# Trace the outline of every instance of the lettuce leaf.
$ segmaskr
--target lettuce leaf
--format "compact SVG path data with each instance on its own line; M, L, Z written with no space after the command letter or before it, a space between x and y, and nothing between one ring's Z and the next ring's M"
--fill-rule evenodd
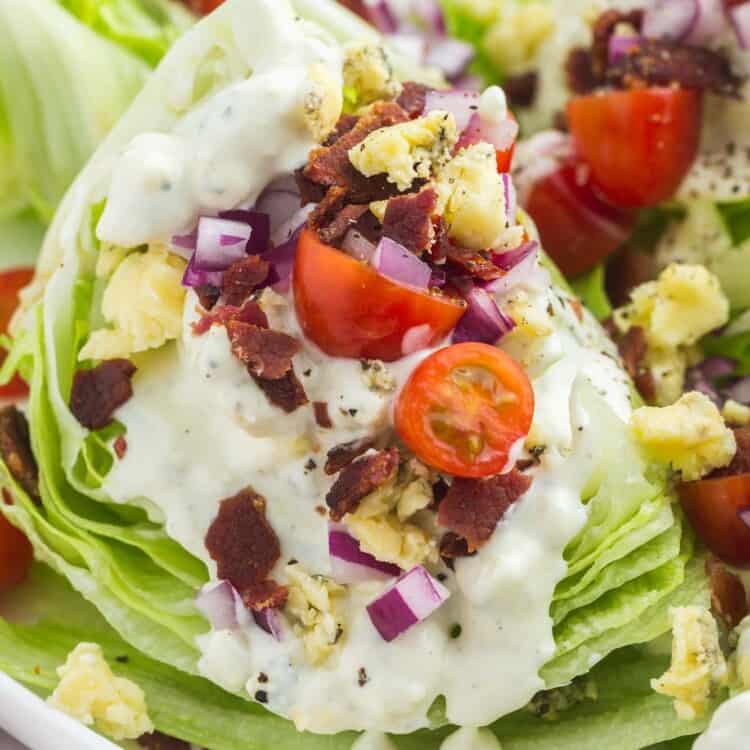
M574 291L580 298L583 303L594 315L598 320L603 321L611 315L612 309L605 287L605 265L601 263L588 272L571 280L571 285Z
M741 245L750 238L750 199L745 199L740 201L721 203L717 204L717 208L722 218L734 245Z

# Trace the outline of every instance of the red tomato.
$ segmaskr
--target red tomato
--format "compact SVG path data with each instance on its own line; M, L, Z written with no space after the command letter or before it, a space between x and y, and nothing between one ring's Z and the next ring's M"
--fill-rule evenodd
M423 347L434 345L441 340L454 328L465 309L463 302L453 298L400 285L379 274L371 267L321 242L314 232L306 229L301 234L297 249L293 275L293 283L296 311L305 334L330 356L381 359L387 361L397 360L405 354L404 339L407 334Z
M24 581L33 562L33 551L30 543L24 534L7 520L4 515L0 514L0 593L10 590Z
M585 168L571 164L566 164L556 171L539 180L531 189L526 205L526 209L537 225L543 247L566 276L575 276L588 270L617 249L628 237L634 226L634 216L605 202L585 179Z
M502 151L496 149L497 170L501 173L509 172L511 167L513 157L515 149L515 143L513 143L509 149Z
M694 160L699 146L702 96L699 92L675 88L646 88L576 97L567 104L567 118L578 153L591 170L592 181L610 201L619 206L635 208L653 205L672 197Z
M486 344L470 342L455 345L439 350L424 360L411 375L398 398L395 411L396 429L403 442L425 463L441 471L464 477L483 477L499 473L505 468L513 445L529 431L534 411L534 394L528 378L522 368L502 350Z
M19 301L18 296L19 291L31 281L33 274L33 268L20 268L0 273L0 332L5 333ZM0 387L0 399L18 399L23 397L29 392L26 384L17 374L6 386ZM4 360L7 354L0 349L0 365Z
M224 0L186 0L188 6L196 13L202 15L206 15L208 14L220 6Z
M750 567L750 527L739 517L739 511L750 510L750 474L739 475L682 483L678 489L683 509L697 534L714 554L727 563L742 567Z

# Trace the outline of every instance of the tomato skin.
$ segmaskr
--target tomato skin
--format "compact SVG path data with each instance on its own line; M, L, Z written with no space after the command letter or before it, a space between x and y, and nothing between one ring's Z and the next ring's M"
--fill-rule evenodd
M737 475L682 483L679 487L679 495L683 509L697 534L714 554L726 563L739 567L750 567L750 528L738 516L739 511L750 508L750 474Z
M200 15L206 15L208 14L220 6L225 0L186 0L188 6L196 13Z
M22 583L27 576L33 561L33 551L30 543L24 534L7 520L4 515L0 514L0 593L5 592Z
M698 151L701 127L702 94L693 90L654 87L576 97L567 104L567 118L578 154L591 170L592 181L609 201L621 207L639 208L654 205L672 197L690 168Z
M542 178L532 186L526 205L526 209L535 222L540 235L542 246L566 276L572 277L591 269L620 246L630 234L635 224L635 216L612 206L604 201L584 178L586 169L572 163L566 163L556 171Z
M506 173L510 171L515 150L515 141L508 150L496 150L497 171L500 173Z
M304 333L328 355L340 357L378 359L394 362L403 356L404 336L412 329L427 325L429 329L421 339L422 347L432 346L440 341L454 328L466 308L461 300L399 285L379 274L371 267L321 242L312 230L304 229L299 239L293 274L293 286L296 312Z
M399 395L395 408L395 425L400 438L424 463L455 476L479 478L493 475L505 471L513 444L529 432L534 412L534 396L532 387L524 371L508 354L493 346L475 342L467 342L444 348L427 357L414 371ZM461 447L470 445L474 436L480 436L482 441L481 453L469 456ZM435 427L449 425L441 436ZM472 382L473 373L479 374ZM497 396L492 404L492 395Z
M0 332L7 332L10 321L18 305L19 300L18 295L19 291L31 281L34 272L32 268L18 268L0 273ZM0 399L9 400L18 400L28 395L28 385L16 374L7 385L0 387ZM4 350L0 350L0 366L7 355Z

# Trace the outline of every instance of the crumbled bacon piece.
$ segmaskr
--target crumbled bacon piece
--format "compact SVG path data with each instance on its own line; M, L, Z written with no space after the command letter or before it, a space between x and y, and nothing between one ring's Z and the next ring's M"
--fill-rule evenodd
M418 255L429 248L433 240L434 232L432 217L436 210L438 198L437 191L432 187L423 188L420 193L396 196L388 200L383 222L383 235L399 243L407 249Z
M360 219L369 209L369 205L361 205L351 204L339 210L330 222L321 227L318 232L321 241L327 244L332 245L338 244L344 237L349 229L355 226Z
M167 735L157 731L151 733L142 735L137 741L140 746L152 750L190 750L191 746L189 743Z
M217 564L217 574L220 579L228 580L241 594L266 581L273 567L280 557L280 545L277 535L266 519L266 504L264 499L249 487L234 496L221 501L218 513L208 530L205 539L205 545L211 557Z
M268 609L275 609L283 607L287 600L289 591L288 587L280 585L271 578L259 584L247 587L242 591L241 596L243 603L248 609L258 612Z
M439 507L438 520L443 527L466 540L468 552L473 552L488 541L510 506L520 498L529 488L532 482L531 478L513 469L511 472L486 479L455 478L448 492Z
M427 85L411 81L403 83L402 91L396 101L399 106L408 113L409 117L413 119L422 115L425 109L427 93L432 90Z
M532 106L536 97L539 81L539 77L537 71L529 71L529 72L507 77L503 82L503 89L509 103L512 107L518 107L523 108Z
M38 474L38 467L31 448L28 423L24 414L14 406L10 405L0 409L0 454L11 475L32 500L39 501Z
M602 81L594 74L592 56L590 51L584 48L578 47L570 50L565 61L564 68L566 81L568 89L574 93L580 95L590 94Z
M115 439L113 444L113 448L117 457L121 460L126 456L128 446L126 438L122 434Z
M489 281L499 278L504 275L504 271L497 266L488 258L484 255L473 250L457 247L451 243L447 243L445 247L446 255L449 263L464 273L484 281Z
M333 427L333 423L330 417L327 402L315 401L313 405L314 412L316 423L321 429L329 429Z
M328 493L326 498L326 502L330 510L330 516L335 521L340 521L343 516L356 510L362 500L368 495L388 481L395 475L399 464L399 451L394 447L387 450L381 451L361 457L346 467L340 474Z
M338 445L329 450L327 454L327 460L325 466L325 473L329 475L336 474L353 462L357 458L374 446L375 442L372 438L363 438Z
M78 371L75 375L71 392L70 409L80 424L91 430L103 428L111 421L115 410L129 400L133 393L131 379L137 368L128 359L113 359L102 362L92 369Z
M222 291L227 305L239 307L245 302L256 289L260 287L267 278L270 268L270 264L258 255L249 255L236 261L225 270L223 278Z
M648 346L644 329L639 326L633 326L623 336L617 336L617 345L626 370L633 380L637 389L646 402L652 403L656 398L655 383L652 373L644 364Z
M334 129L322 144L324 146L331 146L344 135L352 130L360 119L355 115L342 115L339 119Z
M283 377L292 369L292 357L300 350L299 342L293 337L285 333L231 319L226 325L232 352L247 368L250 373L264 380L277 380Z
M221 290L214 286L208 284L195 287L195 291L203 308L210 311L218 301L221 294Z
M742 427L733 430L737 447L735 455L733 459L728 466L717 470L711 473L709 478L732 476L743 474L750 473L750 427Z
M722 562L712 556L706 562L706 573L709 579L711 592L711 602L713 611L722 619L726 626L730 630L737 626L748 613L748 603L746 591L739 577L728 570Z
M226 305L216 308L205 314L197 321L192 324L192 330L195 335L201 335L205 333L214 325L225 325L231 321L238 321L264 328L268 327L267 317L258 303L253 300L248 300L240 307Z
M439 546L439 553L442 559L451 567L454 559L461 557L467 557L476 553L469 551L468 543L466 539L452 532L448 532L441 538Z
M308 403L308 399L303 386L292 368L283 377L273 380L264 379L253 375L254 380L264 393L271 403L280 408L287 413L292 413L298 408Z

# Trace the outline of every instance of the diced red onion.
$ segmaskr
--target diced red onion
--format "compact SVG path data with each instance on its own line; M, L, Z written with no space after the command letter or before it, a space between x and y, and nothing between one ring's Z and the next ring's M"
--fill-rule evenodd
M482 79L478 76L468 73L470 74L465 74L455 79L452 83L454 89L461 90L476 91L481 90L483 83Z
M698 12L695 22L688 32L683 41L692 45L703 45L715 39L726 30L726 16L723 0L697 0Z
M614 34L609 38L608 51L609 64L614 65L624 58L633 50L639 47L640 37L635 34L622 35L618 34Z
M270 220L270 233L275 234L282 225L290 219L301 206L300 192L294 176L286 174L272 181L263 191L256 202L255 210L268 215Z
M294 233L298 231L301 226L305 224L309 216L316 207L315 203L309 203L297 210L290 219L272 232L271 239L271 243L274 247L282 244L288 241Z
M345 236L342 245L342 249L351 256L359 260L370 261L377 247L358 231L354 229L350 229Z
M746 507L741 509L737 511L737 516L746 526L750 527L750 507Z
M681 41L685 39L697 24L700 13L699 0L652 0L645 12L641 31L644 37L655 39L662 39L666 38Z
M409 328L404 334L401 347L403 356L408 356L429 347L433 340L435 333L432 327L427 323Z
M734 6L729 9L729 17L739 44L741 48L746 50L750 48L750 2L746 2Z
M517 207L517 193L510 174L508 173L502 173L501 176L503 183L506 200L506 215L510 226L516 225Z
M248 224L211 217L202 217L198 223L197 241L193 264L197 271L223 271L235 261L245 256L245 249L253 230Z
M536 183L557 171L572 155L573 151L571 137L557 130L546 130L520 141L516 149L513 172L514 184L518 193L518 199L521 206L526 205L530 194Z
M477 111L479 100L479 94L475 91L452 90L443 91L429 91L426 96L425 103L425 113L437 110L450 112L454 115L458 132L463 132L467 127L472 117Z
M299 227L287 241L263 254L262 258L271 264L270 274L267 283L276 291L283 294L289 291L292 271L296 254L297 245L303 226Z
M183 235L174 235L171 239L171 251L188 261L191 257L196 247L197 239L197 232L193 232Z
M383 33L388 34L395 33L398 29L398 20L396 16L393 12L387 0L375 0L375 2L365 2L363 4L366 9L370 22Z
M267 213L255 210L237 209L221 212L218 217L247 224L252 228L251 234L246 246L246 252L252 254L258 254L266 251L269 247L271 222L270 217Z
M235 629L239 626L236 609L235 601L238 596L233 586L226 579L221 581L205 584L198 593L195 600L196 607L206 618L214 630L230 630Z
M277 641L282 641L283 637L283 628L280 615L278 609L269 608L259 611L252 611L253 621L264 631L273 637Z
M414 254L398 243L387 237L383 237L378 244L372 257L371 264L379 273L398 283L423 289L428 288L431 275L430 266L422 261Z
M468 295L466 299L468 305L453 334L453 343L459 343L472 341L491 344L495 344L515 327L514 321L500 310L495 300L486 290L476 286Z
M480 142L487 142L491 144L499 151L506 151L512 146L518 133L519 126L517 122L509 117L504 119L497 123L490 123L480 117L479 113L475 112L470 119L469 123L462 133L456 147L457 151Z
M461 76L474 58L474 48L466 42L450 38L435 39L430 45L425 60L426 65L438 68L449 80Z
M440 3L436 0L412 0L411 7L412 13L421 21L428 31L437 36L444 37L446 33L446 29L445 18Z
M703 374L706 378L713 379L727 377L733 374L737 366L736 361L727 357L717 356L712 356L706 358L696 366Z
M532 284L536 283L535 271L537 267L537 263L539 248L538 243L533 241L524 244L515 249L506 252L493 254L493 261L502 269L508 271L505 275L488 283L484 288L489 292L495 295L502 296L506 294L518 284Z
M329 552L333 578L336 582L344 584L375 580L385 580L399 576L402 571L398 566L380 561L373 556L361 550L360 543L340 524L330 524L328 534Z
M424 620L440 607L450 596L448 589L430 575L423 566L418 565L403 575L387 590L366 608L374 626L384 640L390 642L405 632L414 625Z
M742 404L750 405L750 376L746 376L737 381L727 388L725 392L728 397Z
M223 278L223 271L206 271L195 268L195 253L189 261L184 273L182 281L183 286L192 288L209 285L219 288L222 286Z

